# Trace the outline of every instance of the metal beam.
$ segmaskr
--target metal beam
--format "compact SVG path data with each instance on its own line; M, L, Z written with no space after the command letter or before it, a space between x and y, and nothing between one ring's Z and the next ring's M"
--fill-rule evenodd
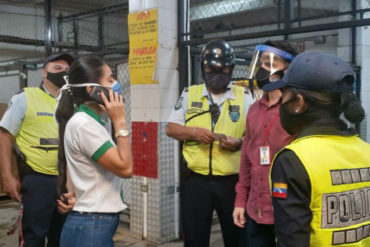
M72 21L77 18L77 19L91 17L91 16L95 16L101 11L105 13L106 14L117 11L119 9L123 9L128 10L128 0L126 0L124 3L111 6L103 8L101 8L89 11L79 13L67 16L62 17L62 20L60 21L65 22Z
M45 41L45 50L46 56L47 56L51 55L52 51L52 36L53 32L52 27L52 0L44 0L45 21L45 28L46 32Z
M364 26L370 26L370 19L363 19L361 20L356 20L337 22L333 23L329 23L314 25L298 27L291 28L288 30L284 29L259 32L242 34L230 36L225 36L217 37L217 39L222 39L228 41L243 40L257 38L269 37L276 36L297 34L304 33L322 31L338 29L357 27ZM185 45L183 46L202 44L211 40L215 39L215 37L202 39L197 39L186 41L181 40L181 35L180 38L180 45Z

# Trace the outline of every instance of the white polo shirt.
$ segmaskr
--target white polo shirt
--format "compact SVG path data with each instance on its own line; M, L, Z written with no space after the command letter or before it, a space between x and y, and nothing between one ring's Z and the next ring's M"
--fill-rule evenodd
M121 186L121 179L101 166L97 161L107 150L115 145L111 137L104 126L106 124L101 119L98 114L86 105L80 105L77 111L68 122L66 126L64 138L64 144L68 170L77 200L73 210L81 212L115 213L123 210L128 207L122 203L120 194Z

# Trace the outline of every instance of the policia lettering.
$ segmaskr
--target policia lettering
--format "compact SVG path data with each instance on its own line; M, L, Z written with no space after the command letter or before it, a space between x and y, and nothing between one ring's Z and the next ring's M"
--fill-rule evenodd
M322 202L323 207L322 210L322 228L342 228L370 221L370 187L365 188L336 193L327 194L323 195ZM370 181L370 168L362 168L358 169L350 169L334 170L330 171L332 180L332 185L338 185L351 184ZM332 244L335 245L346 244L358 242L366 238L370 237L370 225L365 225L360 227L347 229L342 231L333 231Z
M346 227L368 221L370 221L370 187L366 188L342 192L336 193L327 194L323 195L322 202L323 207L322 210L322 228L337 228Z

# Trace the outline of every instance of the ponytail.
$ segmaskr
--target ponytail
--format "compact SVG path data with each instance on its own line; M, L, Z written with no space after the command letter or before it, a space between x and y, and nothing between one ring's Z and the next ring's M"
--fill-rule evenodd
M362 106L356 96L352 93L342 93L341 96L341 102L340 107L342 110L346 119L352 123L359 123L363 120L365 116L365 112Z
M57 110L56 111L56 119L58 123L59 127L59 135L58 158L58 167L57 188L57 192L59 195L67 192L66 187L66 183L67 179L66 174L66 161L64 143L64 135L66 126L68 121L73 115L75 111L75 105L73 101L73 97L71 91L69 90L67 91L61 91L62 95L59 101Z

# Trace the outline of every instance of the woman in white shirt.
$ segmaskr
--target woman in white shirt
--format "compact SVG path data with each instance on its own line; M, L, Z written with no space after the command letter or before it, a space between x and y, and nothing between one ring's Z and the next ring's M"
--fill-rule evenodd
M60 142L58 156L59 177L58 182L58 191L62 194L65 190L67 171L77 200L63 227L60 243L60 247L95 246L113 246L112 238L117 228L119 220L119 212L126 208L120 197L121 182L120 177L132 177L133 163L129 134L127 130L123 100L118 82L113 78L111 70L107 64L99 58L93 57L85 57L76 61L71 67L67 85L62 88L62 93L56 113L56 118L59 124L59 132ZM117 146L113 141L110 135L104 127L105 123L100 117L103 112L107 113L113 124L117 139ZM92 94L98 89L102 91L102 87L109 90L109 98L103 93L98 95L102 101Z

